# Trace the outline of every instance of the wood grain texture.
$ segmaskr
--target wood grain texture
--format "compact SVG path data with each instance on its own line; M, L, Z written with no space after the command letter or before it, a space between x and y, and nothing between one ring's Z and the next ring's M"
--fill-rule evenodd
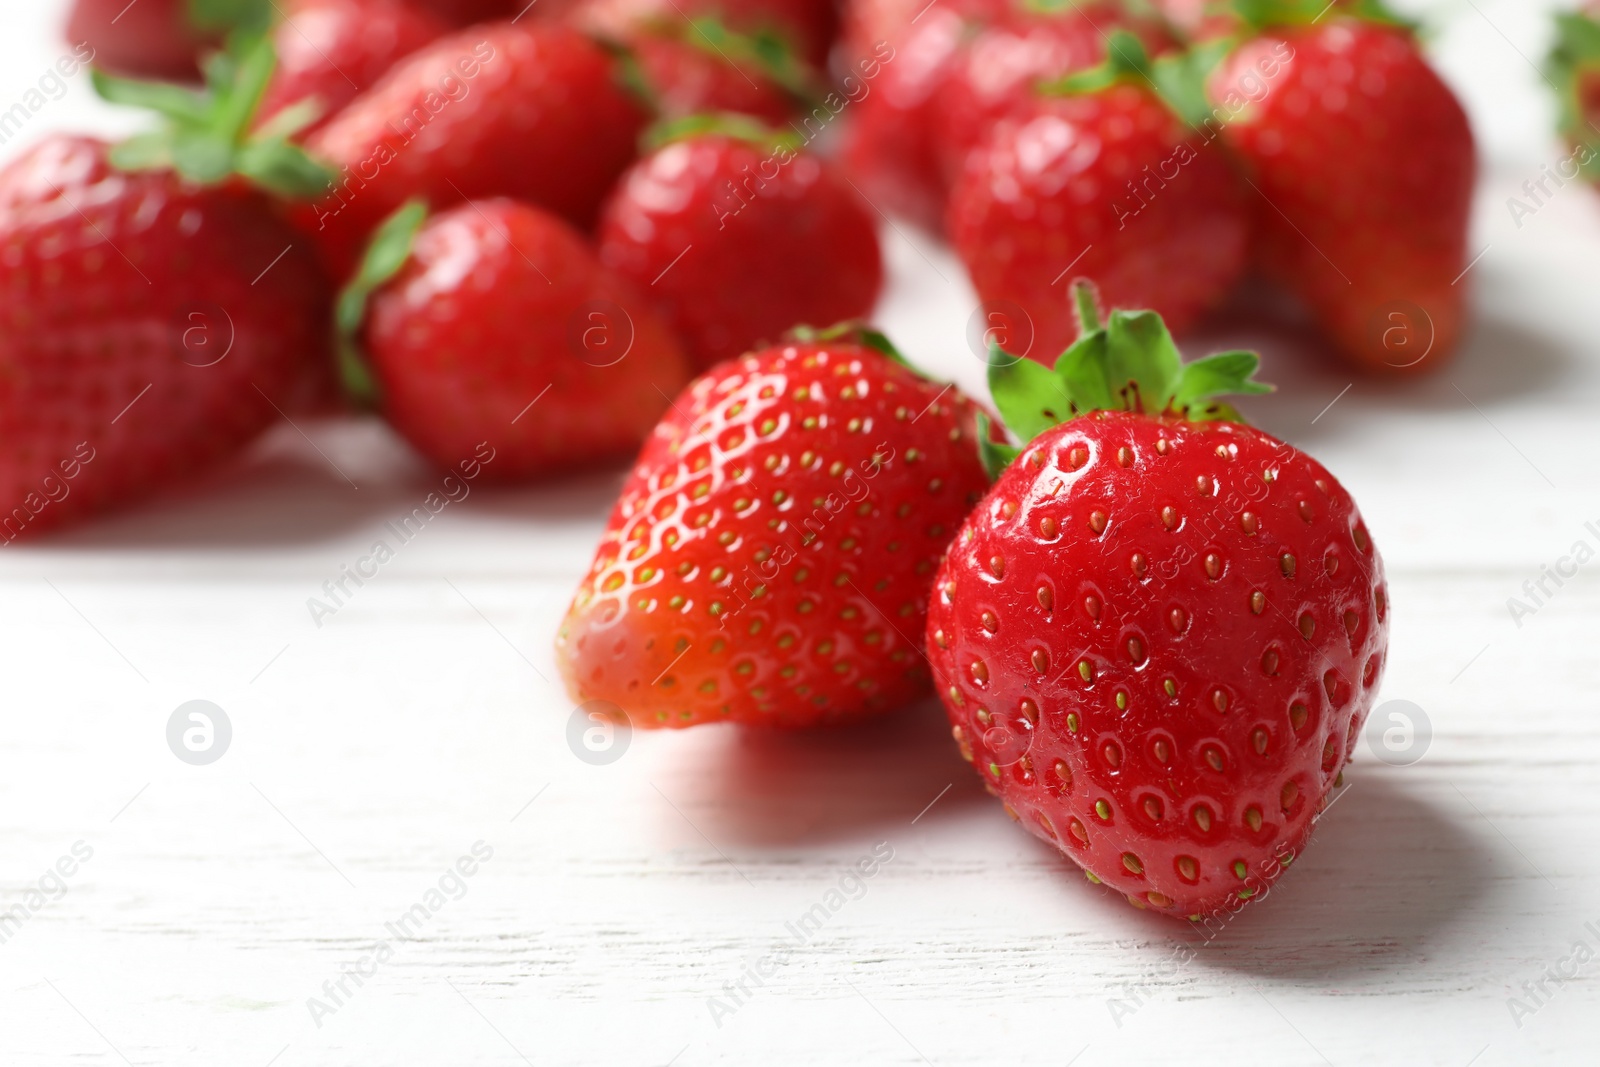
M1559 153L1536 72L1547 4L1437 5L1441 64L1472 108L1488 168L1477 223L1479 323L1459 362L1436 378L1401 386L1356 381L1283 334L1238 332L1208 340L1261 343L1280 393L1248 404L1260 425L1317 454L1359 500L1391 572L1395 630L1384 696L1421 705L1435 733L1415 766L1386 767L1363 749L1304 857L1265 901L1204 942L1194 930L1131 910L1008 821L957 756L934 703L855 731L772 737L725 728L633 737L616 763L594 767L575 757L549 646L556 622L586 562L619 479L608 474L537 490L479 491L449 508L319 628L305 604L435 483L379 425L345 420L303 426L326 458L285 425L240 465L183 494L36 547L0 549L5 701L0 794L0 1064L40 1065L798 1064L1581 1064L1594 1062L1600 991L1600 678L1600 562L1588 566L1518 626L1506 602L1600 523L1594 428L1600 397L1600 196L1574 186L1517 228L1504 201ZM887 229L893 281L883 320L913 356L976 389L982 370L961 339L973 301L948 253ZM55 54L55 6L0 14L0 102L19 96ZM168 751L164 729L175 707L198 697L225 708L235 733L220 762L192 768ZM119 127L76 83L0 152L59 126ZM28 893L80 841L91 856L35 910ZM1507 1002L1564 960L1572 973L1519 1020ZM323 987L358 965L370 971L335 1006ZM479 843L493 854L465 878L448 874ZM878 849L871 877L850 875ZM314 1020L310 997L337 1008Z

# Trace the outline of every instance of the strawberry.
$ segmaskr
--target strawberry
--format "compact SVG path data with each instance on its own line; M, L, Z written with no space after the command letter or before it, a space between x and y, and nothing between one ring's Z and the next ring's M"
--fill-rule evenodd
M74 44L87 43L101 69L128 76L194 81L200 74L198 59L203 51L221 46L225 32L238 28L261 28L268 24L273 11L270 0L140 0L136 4L122 0L77 0L68 18L65 37Z
M974 406L950 387L929 382L884 353L887 344L873 334L850 339L831 331L722 363L689 385L648 440L612 514L594 560L559 631L556 655L574 700L609 700L638 727L683 727L712 722L791 727L851 721L891 709L924 693L929 679L918 645L932 571L950 536L985 488L974 444Z
M339 311L347 379L360 395L373 399L390 423L425 456L445 469L469 459L486 442L496 456L485 476L501 481L546 477L631 458L689 372L676 341L631 285L601 266L581 236L562 220L537 208L506 199L466 202L425 220L421 204L407 206L381 227L362 270L341 299Z
M786 52L819 69L826 66L838 19L831 0L582 0L569 16L575 24L602 36L625 39L642 30L666 31L674 35L707 24L713 27L707 41L729 31L759 42L763 48Z
M982 300L1018 306L1032 321L1036 356L1060 352L1076 331L1063 281L1069 270L1095 280L1113 305L1152 307L1181 333L1226 296L1243 270L1247 253L1248 213L1241 186L1223 153L1185 125L1152 91L1138 40L1118 32L1109 62L1037 97L1033 105L997 127L986 144L972 152L951 196L947 228Z
M970 37L940 84L934 104L934 137L947 185L959 174L967 154L984 141L995 123L1032 105L1037 83L1059 79L1105 61L1110 32L1121 27L1135 33L1146 47L1159 51L1173 44L1158 22L1130 18L1117 2L1076 2L1048 7L1019 4L1002 9Z
M1258 33L1232 51L1208 80L1210 113L1256 189L1260 267L1303 299L1340 353L1362 369L1400 374L1440 367L1456 345L1463 324L1465 285L1457 284L1469 264L1467 238L1476 163L1472 133L1460 102L1425 61L1410 30L1372 13L1372 3L1344 5L1350 13L1317 18L1324 4L1308 0L1252 0Z
M525 13L531 15L537 9L532 0L416 0L418 5L454 25L463 26L502 19L518 18ZM542 1L536 7L544 7Z
M1600 2L1591 1L1575 12L1556 14L1557 41L1546 63L1549 79L1558 91L1561 134L1574 150L1572 155L1556 167L1559 177L1530 183L1522 189L1529 199L1521 202L1532 214L1554 191L1547 183L1553 180L1555 188L1580 175L1592 182L1600 182Z
M625 43L661 117L671 120L709 112L746 114L773 123L781 123L797 110L798 101L812 95L815 76L782 51L764 52L754 41L703 21L697 28L642 30L630 34Z
M112 101L172 104L183 116L168 131L146 134L116 147L88 138L55 136L42 141L0 171L0 368L0 532L7 543L109 508L130 504L235 454L305 393L326 356L327 282L303 241L258 184L288 193L318 184L322 176L285 144L246 139L252 105L271 70L270 54L259 49L240 60L240 85L211 99L176 87L135 85L96 75L96 86Z
M991 384L1000 412L1025 444L987 449L1000 477L959 532L939 572L928 620L928 655L961 752L1021 824L1138 906L1199 919L1261 895L1300 851L1353 749L1380 682L1387 649L1388 619L1382 563L1349 494L1319 463L1240 421L1217 395L1260 392L1254 353L1225 353L1184 365L1162 321L1152 312L1114 312L1102 327L1086 287L1079 291L1085 331L1051 371L1029 360L991 360Z
M847 62L858 60L872 54L879 45L903 40L914 19L920 24L919 14L925 5L917 0L845 0L841 12L840 46L843 59ZM945 0L923 12L923 17L954 6L949 0Z
M600 258L656 297L701 368L741 353L763 340L774 340L795 323L836 321L864 315L872 309L883 278L875 221L858 195L826 162L800 148L796 139L732 117L687 121L664 128L662 144L626 173L606 206L598 232Z
M439 39L400 62L378 85L358 97L307 142L308 151L328 162L339 174L304 220L336 276L346 277L376 225L414 196L441 207L473 198L509 196L547 208L585 229L591 225L608 187L635 156L637 139L648 118L645 106L622 85L616 61L607 51L570 28L527 20L474 27Z
M308 100L316 109L316 116L301 132L313 130L372 85L400 59L448 32L447 22L409 0L299 0L272 32L279 63L258 114L264 122L292 105Z
M955 65L969 38L973 22L955 7L938 4L927 9L919 19L891 41L881 39L862 52L857 66L868 90L854 106L850 121L844 128L842 158L845 168L866 197L881 209L906 218L933 233L942 230L947 198L947 184L938 151L938 89Z

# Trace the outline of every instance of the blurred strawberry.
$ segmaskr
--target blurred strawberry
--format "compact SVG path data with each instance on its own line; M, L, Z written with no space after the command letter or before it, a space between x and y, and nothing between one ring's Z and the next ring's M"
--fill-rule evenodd
M318 128L359 94L370 87L400 59L448 32L445 22L410 0L299 0L272 32L279 63L258 114L263 123L295 103L308 102L315 105L314 117L302 132Z
M988 142L972 153L949 201L949 232L982 300L1030 319L1034 341L1027 354L1049 366L1077 334L1077 322L1066 291L1074 277L1094 280L1111 306L1151 308L1164 316L1176 333L1185 330L1226 297L1246 266L1249 212L1238 178L1225 156L1169 109L1149 88L1154 74L1145 63L1137 40L1118 32L1109 64L1041 94L1031 108L999 124Z
M777 124L787 120L804 102L819 98L826 91L818 74L792 55L785 45L736 33L713 19L700 19L692 23L652 25L632 29L618 42L630 52L640 79L662 118L675 119L711 112L746 114Z
M7 541L146 497L235 454L304 395L327 363L328 282L304 243L266 192L303 193L324 177L297 150L282 142L249 138L251 110L271 70L270 47L259 46L236 62L218 55L210 65L217 92L208 96L171 86L134 84L96 75L96 85L110 100L169 108L171 126L113 147L89 138L50 136L0 171L0 243L9 251L0 263L0 535Z
M662 145L627 171L605 209L598 233L600 257L657 300L701 367L743 353L762 340L772 341L797 324L827 324L868 314L883 280L875 220L856 192L823 159L799 149L795 139L733 117L687 120L664 130Z
M939 4L927 9L901 36L873 43L856 61L856 70L868 90L852 109L844 135L843 162L851 177L874 204L934 232L942 229L948 190L935 137L941 117L937 109L938 89L950 73L970 38L974 22L954 6Z
M495 457L485 476L500 481L548 477L631 458L690 371L676 341L633 286L601 266L583 239L567 223L540 209L505 199L470 201L427 219L420 204L404 208L381 227L360 273L341 299L339 314L347 379L358 394L372 397L392 426L433 462L451 469L487 444Z
M575 24L606 38L625 39L642 30L665 31L674 35L709 22L772 48L786 51L818 69L825 68L837 26L837 16L831 0L583 0L570 14ZM715 30L706 39L715 38Z
M877 46L892 43L898 45L900 39L906 37L915 17L919 23L923 20L916 17L925 5L925 0L845 0L841 12L840 47L843 61L848 64L873 54ZM929 8L924 18L939 10L951 10L952 4L942 2Z
M1266 275L1282 282L1308 304L1323 330L1347 360L1370 371L1413 373L1439 367L1453 350L1462 330L1466 286L1458 283L1468 263L1469 216L1477 169L1474 140L1458 99L1426 62L1411 31L1377 15L1319 17L1320 4L1298 0L1251 0L1258 33L1232 51L1208 80L1209 116L1223 116L1222 137L1238 157L1257 191L1258 257ZM1367 0L1348 8L1372 11L1376 5Z
M1557 41L1546 64L1549 80L1556 86L1560 108L1560 132L1574 150L1573 157L1558 167L1561 178L1568 179L1581 176L1592 182L1600 181L1600 3L1592 0L1577 12L1556 14ZM1536 208L1540 201L1526 188L1534 202L1529 207Z
M679 118L707 111L740 113L779 123L795 110L794 100L782 87L757 72L750 72L684 41L651 34L639 34L628 43L644 82L653 94L662 117Z
M307 142L309 151L335 168L339 177L306 213L306 223L336 277L347 277L376 225L409 199L422 196L437 208L472 198L510 196L550 209L582 228L592 224L607 190L636 154L636 141L648 118L644 105L623 84L615 57L571 28L525 20L471 28L438 40L400 62L378 85L355 99Z
M1120 28L1133 32L1150 52L1161 52L1175 44L1159 22L1153 19L1135 19L1126 14L1123 5L1109 0L1082 0L1065 6L1038 7L1016 4L999 8L983 26L967 33L965 46L958 51L932 102L934 138L946 183L953 182L970 151L983 142L998 120L1031 106L1037 85L1095 66L1106 59L1109 34Z
M418 5L456 26L463 26L503 19L514 18L526 12L531 18L534 12L545 7L545 0L541 0L536 4L531 0L416 0Z
M265 28L273 14L271 0L137 0L76 0L65 27L66 39L75 44L86 42L93 49L98 67L122 75L185 81L199 78L199 55L206 49L220 46L225 34L234 28Z

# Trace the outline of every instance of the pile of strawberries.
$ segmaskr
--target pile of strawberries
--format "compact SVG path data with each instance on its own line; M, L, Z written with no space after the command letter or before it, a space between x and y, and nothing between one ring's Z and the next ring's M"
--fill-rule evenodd
M609 0L449 3L433 0L79 0L69 28L106 99L159 113L154 128L121 144L54 136L0 170L0 508L4 543L143 498L236 454L275 421L356 404L376 411L423 456L446 469L494 449L484 477L524 482L638 457L556 641L565 680L585 709L642 727L846 725L939 693L956 747L1014 818L1138 906L1199 920L1262 897L1303 847L1349 760L1385 667L1389 615L1381 560L1347 492L1315 460L1246 425L1224 397L1261 393L1254 353L1224 352L1185 364L1173 339L1226 301L1250 266L1303 302L1333 346L1365 369L1411 371L1437 366L1459 335L1474 150L1462 109L1422 58L1410 28L1371 2L939 0ZM984 302L992 410L918 371L865 323L882 285L879 208L948 234Z

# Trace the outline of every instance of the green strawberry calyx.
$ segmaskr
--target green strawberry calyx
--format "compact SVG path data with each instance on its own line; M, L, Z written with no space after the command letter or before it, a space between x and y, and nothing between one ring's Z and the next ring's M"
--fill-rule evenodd
M718 18L701 16L690 19L680 36L684 42L729 64L742 73L749 67L783 89L799 102L816 105L824 94L818 75L804 62L798 58L786 40L770 31L743 33L733 30Z
M220 33L240 30L253 31L265 30L272 22L275 11L274 0L188 0L187 13L190 24L201 30Z
M413 199L401 206L376 228L356 272L339 293L335 306L335 354L341 382L350 398L372 407L378 400L378 386L359 341L371 296L396 276L411 257L417 235L428 216L428 207L421 199Z
M254 119L277 62L271 40L262 34L235 34L226 49L209 55L203 64L205 83L202 89L117 77L96 69L91 74L96 92L109 103L151 109L164 119L157 129L134 136L111 149L111 163L127 171L170 169L190 181L207 186L238 176L273 194L292 199L311 199L323 193L333 175L289 139L317 117L316 106L310 102L288 108L257 128Z
M730 29L719 18L703 17L647 23L643 30L651 36L683 43L730 66L747 80L754 74L771 82L807 111L820 105L827 91L824 81L809 65L796 56L785 40L771 33L745 34ZM612 54L618 65L618 76L625 87L651 110L660 113L662 89L651 81L632 46L626 41L599 33L595 42Z
M1130 31L1120 29L1111 32L1107 39L1107 58L1098 65L1040 85L1037 90L1046 95L1091 95L1121 84L1131 84L1154 92L1176 114L1190 126L1198 128L1211 114L1212 109L1205 92L1206 77L1238 43L1234 38L1223 38L1151 58L1142 41Z
M1600 84L1600 20L1578 12L1564 12L1556 15L1556 41L1545 63L1546 74L1557 90L1560 109L1559 128L1571 145L1588 149L1587 158L1579 161L1582 172L1589 179L1600 178L1600 131L1586 112L1582 95L1585 83Z
M1222 396L1264 394L1273 388L1253 379L1261 361L1255 352L1228 351L1185 362L1159 313L1115 310L1102 322L1093 285L1080 279L1073 287L1080 323L1080 335L1051 368L1025 358L1012 357L991 340L988 380L993 400L1007 430L1023 444L1056 425L1096 411L1123 411L1191 421L1245 421L1233 407L1216 399ZM1023 451L1020 446L994 440L986 416L979 416L979 438L983 461L993 478Z
M647 129L642 138L644 151L654 151L675 142L698 137L715 136L743 142L767 151L798 151L805 143L797 133L777 130L751 116L729 112L706 112L660 122Z
M1231 8L1242 20L1257 30L1273 27L1315 25L1335 7L1337 16L1391 25L1409 30L1416 30L1417 24L1396 14L1381 0L1231 0Z
M1037 85L1038 90L1045 95L1085 95L1099 92L1118 84L1154 81L1154 64L1141 40L1127 29L1112 30L1107 39L1107 56L1100 64Z

